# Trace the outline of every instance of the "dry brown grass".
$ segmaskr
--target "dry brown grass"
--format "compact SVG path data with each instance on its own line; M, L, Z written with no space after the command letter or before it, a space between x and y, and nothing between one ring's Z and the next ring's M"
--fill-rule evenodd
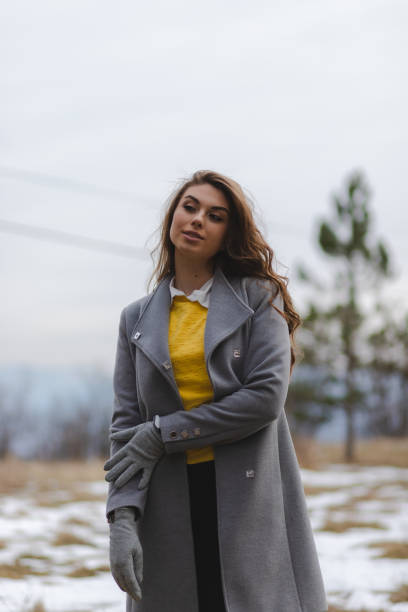
M32 606L28 609L24 610L24 612L46 612L46 609L41 601L38 601Z
M0 461L0 494L11 494L28 486L34 486L36 491L43 491L56 490L67 487L78 482L103 481L105 473L103 469L103 460L81 461L24 461L14 457L10 456Z
M51 543L54 546L80 545L95 547L96 546L92 543L79 537L72 533L68 532L59 532Z
M63 522L67 525L71 525L88 527L92 526L90 522L84 519L81 519L77 517L69 517Z
M408 584L403 584L396 590L391 594L389 598L392 603L395 603L408 602Z
M37 554L31 553L23 553L19 555L19 559L23 559L21 560L27 559L42 560L47 561L51 561L50 557L46 555Z
M404 559L408 559L408 541L377 541L366 545L371 548L382 548L382 553L376 556L376 558L385 558Z
M68 493L68 497L58 497L44 493L39 494L35 498L35 505L42 507L58 507L65 504L70 504L76 502L81 502L85 501L98 502L106 500L106 496L94 494L86 491L79 491L74 488L70 490L69 485L63 489Z
M89 568L84 566L78 567L66 574L67 577L77 578L86 577L91 577L96 575L101 572L110 572L110 567L106 565L102 565L94 568Z
M323 526L317 531L329 531L337 533L342 533L350 529L358 528L359 529L363 528L366 529L385 529L385 527L379 523L374 521L372 522L367 522L351 520L336 521L327 519Z
M384 465L402 467L408 467L408 442L407 438L394 438L381 437L368 440L357 440L355 447L355 458L351 465L373 466ZM335 463L345 463L343 443L327 443L319 442L313 439L299 436L293 439L299 463L303 467L309 469L321 469L328 465Z
M346 502L327 506L327 510L353 510L358 503L368 501L378 501L385 502L390 501L394 502L397 497L389 492L385 495L380 492L382 488L388 489L390 486L395 487L399 487L403 489L408 489L408 481L396 480L389 482L384 482L374 485L370 485L368 489L363 493L353 494L353 489L360 489L361 483L354 483L346 485L336 486L322 486L304 485L305 495L310 496L346 490L350 492L350 497Z
M393 480L392 482L392 486L399 487L405 490L408 490L408 480Z
M18 558L14 562L9 564L5 563L0 564L0 578L17 579L15 580L22 579L29 575L34 575L41 576L48 575L49 571L43 571L37 570L28 565L22 564Z
M346 512L350 514L356 511L356 504L358 503L351 499L352 500L342 503L338 504L334 504L327 506L327 510L331 512ZM399 511L397 507L381 507L380 514L394 514Z
M304 488L305 494L308 496L318 495L326 493L330 493L338 491L342 491L356 485L340 486L323 486L305 485Z
M395 502L395 495L388 494L386 495L381 494L381 488L387 488L391 485L398 485L400 481L393 481L391 482L380 483L376 485L372 485L363 493L353 494L352 489L354 487L358 487L361 485L350 485L346 487L339 487L339 490L344 490L347 488L350 492L350 496L345 503L332 504L327 506L327 510L332 511L352 511L356 509L356 505L363 502L370 501L388 502L387 501ZM386 510L381 510L382 512Z

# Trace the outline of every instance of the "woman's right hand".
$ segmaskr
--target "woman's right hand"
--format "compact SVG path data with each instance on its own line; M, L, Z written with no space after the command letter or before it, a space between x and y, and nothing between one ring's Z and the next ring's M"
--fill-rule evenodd
M138 525L135 519L135 509L128 507L121 507L114 510L114 521L109 523L110 531L110 566L112 575L121 590L127 593L134 599L138 601L142 598L141 585L143 578L143 552L138 533Z
M144 471L138 483L138 489L142 489L148 486L154 469L157 463L165 451L159 430L155 426L152 421L140 423L136 427L116 432L110 435L111 440L122 441L129 439L128 436L131 435L130 440L119 450L108 459L104 466L104 470L109 470L105 477L108 482L112 482L115 486L120 488L139 472Z

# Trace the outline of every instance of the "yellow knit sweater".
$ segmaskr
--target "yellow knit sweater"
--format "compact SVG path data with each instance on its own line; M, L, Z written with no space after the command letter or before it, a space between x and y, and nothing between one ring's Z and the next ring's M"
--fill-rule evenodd
M174 296L170 311L168 344L175 378L183 403L185 410L190 410L203 403L213 401L213 389L206 368L204 354L204 336L205 326L208 310L198 302L192 302L184 296ZM197 449L187 450L187 464L196 463L213 460L214 456L212 446Z

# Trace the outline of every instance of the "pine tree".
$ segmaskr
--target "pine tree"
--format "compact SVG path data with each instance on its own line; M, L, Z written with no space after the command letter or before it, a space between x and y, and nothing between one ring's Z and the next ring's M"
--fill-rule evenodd
M326 373L326 382L320 387L321 402L329 406L328 397L342 407L346 414L345 459L351 462L354 452L354 415L358 405L362 402L365 393L358 381L358 370L361 364L359 346L359 338L364 320L362 299L367 291L377 287L379 282L390 274L389 254L383 242L373 237L372 216L369 207L370 192L361 172L353 172L346 182L345 190L332 198L332 219L320 221L317 241L321 251L328 259L331 269L331 282L324 284L320 282L320 303L311 303L304 319L305 332L311 336L305 352L306 361L322 368ZM316 284L316 275L302 268L299 275L307 282Z

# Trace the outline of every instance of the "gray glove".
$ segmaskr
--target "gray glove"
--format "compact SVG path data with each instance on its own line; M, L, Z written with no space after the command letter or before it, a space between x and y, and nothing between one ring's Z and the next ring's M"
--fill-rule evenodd
M110 470L105 477L105 481L112 482L117 487L121 487L140 470L144 470L138 486L139 489L143 489L149 484L152 473L158 461L164 453L164 445L159 431L154 425L152 421L148 421L137 426L116 432L110 435L110 439L118 441L129 441L126 445L114 454L104 465L104 470Z
M114 521L109 523L110 531L110 566L112 575L121 590L127 593L137 601L142 598L141 585L143 577L143 552L138 533L138 523L135 519L135 510L129 507L119 507L114 512Z

